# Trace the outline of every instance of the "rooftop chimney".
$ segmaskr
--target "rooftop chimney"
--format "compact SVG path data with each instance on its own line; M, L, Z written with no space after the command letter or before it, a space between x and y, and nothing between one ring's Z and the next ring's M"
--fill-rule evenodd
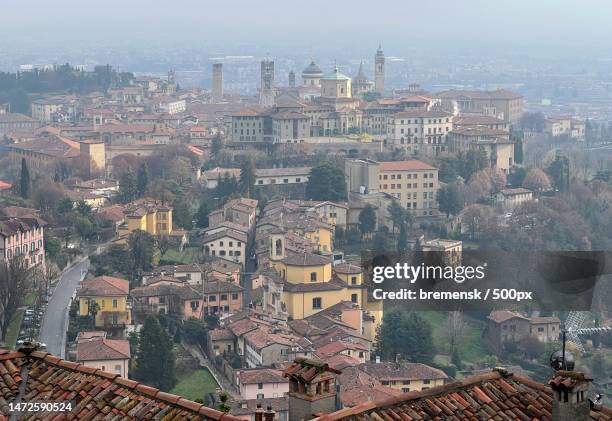
M275 411L273 411L271 406L269 405L268 404L267 409L264 414L264 420L267 421L274 421L275 417Z
M255 411L255 421L263 421L264 416L264 412L261 406L261 404L257 404L257 407Z
M552 418L556 421L586 421L590 420L590 403L588 397L588 393L590 389L591 378L583 373L571 371L560 370L555 372L549 384L553 392L552 411Z
M314 414L335 412L338 398L337 394L336 383L337 377L341 372L331 367L326 363L320 360L310 359L299 357L295 359L294 363L285 370L283 375L289 379L289 420L305 420L314 418Z

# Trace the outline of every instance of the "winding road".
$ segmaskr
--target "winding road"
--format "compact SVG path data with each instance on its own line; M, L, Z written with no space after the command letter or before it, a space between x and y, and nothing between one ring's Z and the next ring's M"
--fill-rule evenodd
M66 332L68 328L68 312L71 299L79 283L85 276L89 267L89 258L84 258L62 274L49 300L41 326L39 341L47 345L46 351L61 358L65 358Z

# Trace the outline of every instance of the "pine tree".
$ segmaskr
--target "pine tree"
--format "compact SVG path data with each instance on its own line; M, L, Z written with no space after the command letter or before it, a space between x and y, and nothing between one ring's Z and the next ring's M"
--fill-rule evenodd
M154 316L150 316L146 319L139 336L139 345L136 357L136 365L134 376L136 379L156 388L166 391L170 390L176 383L175 368L175 357L171 340L169 335L160 325L158 319Z
M20 196L25 199L29 198L30 192L31 183L29 171L25 158L22 158L21 164L20 183Z
M408 236L406 227L406 223L401 223L400 227L400 231L398 236L397 245L397 251L401 253L407 251L408 247Z
M429 364L433 361L435 350L432 337L432 329L428 322L416 313L397 308L385 312L382 323L377 334L377 338L376 351L383 359L394 360L397 355L408 361Z
M359 215L359 229L362 235L362 237L373 232L376 226L376 214L374 208L368 204L364 208Z
M242 163L240 167L240 188L243 194L250 198L252 197L255 180L256 176L255 171L255 166L251 158L246 158Z
M147 190L148 185L149 181L149 173L148 166L146 162L141 164L138 170L137 177L137 193L139 197L144 196Z
M195 216L196 224L198 228L207 228L209 225L209 216L210 210L206 202L201 202L199 206L198 210Z
M119 193L120 199L123 203L127 203L132 201L136 199L137 195L137 181L135 175L130 169L121 176L119 186Z

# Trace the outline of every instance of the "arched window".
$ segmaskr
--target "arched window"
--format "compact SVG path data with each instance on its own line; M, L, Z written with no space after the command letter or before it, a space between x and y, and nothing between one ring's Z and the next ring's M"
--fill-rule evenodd
M275 253L277 256L281 256L283 253L282 241L281 239L277 239L275 243Z

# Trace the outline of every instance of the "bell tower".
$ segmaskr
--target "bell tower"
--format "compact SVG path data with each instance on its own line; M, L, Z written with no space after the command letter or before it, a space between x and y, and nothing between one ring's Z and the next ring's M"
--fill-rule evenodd
M375 56L375 91L382 95L383 95L384 91L385 67L385 57L381 47L381 45L379 45L378 49Z
M274 262L279 261L285 258L285 231L281 229L276 229L270 233L270 243L269 256L270 260Z

